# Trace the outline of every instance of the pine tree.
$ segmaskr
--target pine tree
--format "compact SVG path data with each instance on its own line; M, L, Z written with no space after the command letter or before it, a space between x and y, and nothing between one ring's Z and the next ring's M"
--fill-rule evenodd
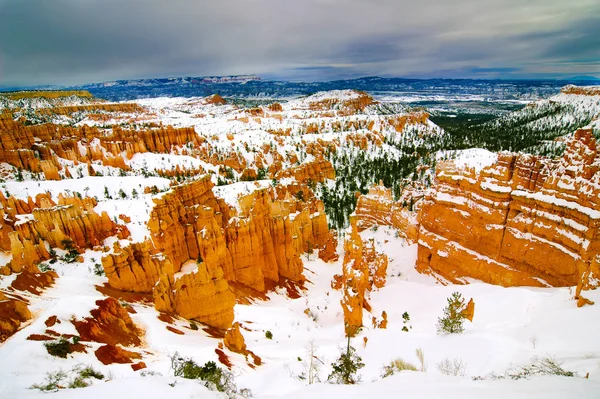
M350 336L348 338L346 351L341 353L336 362L332 363L332 367L333 369L331 373L328 377L328 380L338 384L357 384L360 380L360 375L357 375L359 369L363 368L365 366L362 362L362 358L356 354L356 349L350 345Z
M447 298L448 306L444 310L444 316L439 318L438 319L437 328L438 334L449 333L461 333L465 330L463 326L464 318L463 312L466 307L465 301L459 292L454 292L451 297Z

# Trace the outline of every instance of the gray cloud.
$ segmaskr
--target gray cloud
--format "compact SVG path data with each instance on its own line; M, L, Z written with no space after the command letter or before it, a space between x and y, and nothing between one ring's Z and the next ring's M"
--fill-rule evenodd
M419 2L396 0L316 0L290 1L272 0L171 1L149 0L0 0L0 86L47 84L70 84L142 77L254 73L271 78L299 80L318 80L355 77L361 75L460 77L556 77L585 74L600 76L600 4L597 0L532 0L525 2L518 0L423 0Z

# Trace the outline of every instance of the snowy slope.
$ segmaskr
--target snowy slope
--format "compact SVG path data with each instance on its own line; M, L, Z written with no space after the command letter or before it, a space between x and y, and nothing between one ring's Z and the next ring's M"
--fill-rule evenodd
M365 239L374 238L377 248L390 256L387 286L370 294L371 313L377 317L384 309L388 314L388 329L372 329L369 314L365 311L365 328L352 342L366 365L361 372L363 383L356 386L335 386L324 383L330 371L329 364L335 360L344 343L340 293L330 288L331 277L340 271L341 261L327 264L313 258L305 261L308 289L299 299L289 299L282 292L269 294L269 301L236 306L236 320L242 323L248 347L263 359L263 365L253 370L247 366L242 356L229 353L238 386L251 389L256 398L305 397L325 398L333 396L361 397L374 394L378 397L448 397L452 398L507 397L595 398L600 389L600 343L596 337L600 322L596 305L577 309L571 289L504 288L477 283L465 286L442 286L413 270L416 247L394 237L392 229L381 228L362 233ZM51 397L102 397L134 392L148 398L161 398L171 394L180 397L213 397L196 383L171 377L168 356L176 351L201 363L217 359L214 350L218 342L201 331L191 331L183 319L175 325L186 334L181 336L168 332L152 307L134 302L133 320L146 331L144 360L150 370L163 376L142 376L127 365L102 366L91 354L75 354L71 359L63 360L49 356L40 342L25 340L29 334L43 332L43 321L52 314L65 318L86 316L96 300L102 297L93 287L104 279L94 276L81 265L58 265L57 269L61 275L56 285L39 298L31 298L36 319L0 347L0 397L36 397L45 395L28 389L31 384L42 381L46 372L69 368L78 363L90 364L111 378L110 382L97 382L90 388L61 391ZM448 296L454 291L460 291L465 298L473 298L476 304L474 322L467 324L464 334L452 336L437 335L435 325ZM475 380L471 377L505 373L507 369L527 364L534 356L553 356L567 369L579 373L575 378L541 376L523 380ZM382 366L397 356L417 365L416 348L423 348L428 372L404 372L386 379L380 378ZM313 341L318 359L323 362L319 376L323 382L310 386L296 377L304 371L301 359L306 357L306 346ZM441 375L435 366L445 358L460 358L466 366L464 378ZM54 327L61 333L74 333L73 327L65 323ZM410 314L409 332L402 332L404 311ZM265 331L272 331L273 340L265 338ZM600 300L600 292L591 294L593 300ZM303 312L309 308L312 318ZM175 388L167 385L176 381Z

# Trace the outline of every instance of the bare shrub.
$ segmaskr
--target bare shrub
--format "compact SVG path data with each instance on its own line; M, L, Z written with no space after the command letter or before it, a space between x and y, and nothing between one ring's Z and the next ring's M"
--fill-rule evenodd
M437 364L437 368L439 372L446 375L457 376L461 376L461 377L466 375L466 363L464 363L462 359L458 358L454 358L453 360L447 359L449 358L444 358L441 362Z

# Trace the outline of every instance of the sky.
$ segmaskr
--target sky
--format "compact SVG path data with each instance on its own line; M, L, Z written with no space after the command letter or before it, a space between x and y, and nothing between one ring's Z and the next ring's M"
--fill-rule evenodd
M0 0L0 87L44 85L69 85L125 79L160 77L254 74L267 79L301 81L322 81L367 76L440 78L568 78L576 76L600 76L600 1L594 0L267 0Z

